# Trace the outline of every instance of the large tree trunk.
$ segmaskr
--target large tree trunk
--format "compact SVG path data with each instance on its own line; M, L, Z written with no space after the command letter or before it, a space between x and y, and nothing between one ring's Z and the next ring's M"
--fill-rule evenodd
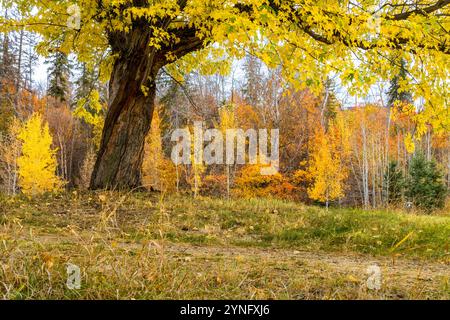
M141 187L141 169L143 160L145 139L149 131L154 106L155 92L155 78L159 68L154 60L155 55L152 55L148 48L148 36L143 33L137 32L129 36L134 38L127 40L132 42L134 48L116 60L111 76L109 88L110 92L109 107L105 121L102 139L96 163L91 178L91 189L130 189Z
M95 166L92 175L90 185L91 189L133 189L141 187L141 169L143 161L145 139L149 131L153 113L156 90L155 79L159 70L165 65L187 54L203 47L204 41L196 36L196 30L188 25L172 30L173 34L177 37L177 41L170 41L164 44L158 49L149 45L152 31L147 20L143 18L134 21L132 30L128 32L112 31L108 34L109 42L113 53L118 56L112 71L109 88L109 107L105 121L100 148ZM170 17L160 21L159 27L167 29L171 21ZM185 7L186 1L181 1L180 7Z

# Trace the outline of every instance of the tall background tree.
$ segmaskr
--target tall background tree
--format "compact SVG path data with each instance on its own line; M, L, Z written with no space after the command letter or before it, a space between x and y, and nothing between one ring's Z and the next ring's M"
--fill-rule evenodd
M63 103L68 102L69 98L70 90L70 76L72 75L70 62L67 54L58 51L50 56L45 62L49 65L48 70L48 95L54 98L58 101Z

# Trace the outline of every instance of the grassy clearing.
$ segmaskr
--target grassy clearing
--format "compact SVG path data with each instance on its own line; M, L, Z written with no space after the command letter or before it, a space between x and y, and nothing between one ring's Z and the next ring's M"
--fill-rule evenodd
M76 193L65 194L55 198L43 198L31 200L19 198L0 200L0 297L17 299L38 298L70 298L143 299L177 298L292 299L417 298L449 298L449 258L450 216L423 216L381 211L365 211L342 209L325 210L282 201L262 199L228 201L204 198L194 200L188 197L103 192L80 195ZM384 273L383 289L379 291L369 291L365 285L367 265L374 262L381 266ZM67 262L78 264L82 268L83 288L73 292L65 287Z

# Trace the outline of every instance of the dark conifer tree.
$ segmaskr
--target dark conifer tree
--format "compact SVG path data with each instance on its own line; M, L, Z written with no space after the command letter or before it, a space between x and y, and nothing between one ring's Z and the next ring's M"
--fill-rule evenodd
M427 161L423 153L417 153L412 159L410 164L408 177L406 187L406 197L412 202L415 207L428 211L444 207L446 195L448 190L444 182L443 175L434 161Z
M48 95L53 97L61 102L68 102L69 98L70 83L71 69L71 64L67 54L59 51L53 54L46 60L46 64L50 65L48 69L48 89L47 91Z

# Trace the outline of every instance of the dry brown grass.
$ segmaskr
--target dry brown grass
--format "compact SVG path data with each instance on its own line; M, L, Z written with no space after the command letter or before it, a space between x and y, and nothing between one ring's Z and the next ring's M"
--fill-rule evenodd
M438 243L449 231L448 217L397 216L385 222L392 228L401 231L383 230L384 213L374 213L374 217L354 225L344 212L325 213L319 209L305 207L297 204L268 200L252 200L228 202L222 200L202 199L194 200L186 197L137 194L106 193L74 194L32 200L20 199L4 199L0 207L0 282L0 297L6 299L295 299L450 299L448 251ZM82 271L82 289L70 291L66 286L66 263L78 264ZM381 266L383 281L381 290L369 290L366 284L367 278L366 269L373 264ZM378 232L381 236L372 238L358 235L356 228L366 229L369 237ZM416 233L396 247L412 227ZM377 247L376 241L386 241L385 250ZM433 229L437 236L420 237ZM301 232L316 235L300 237ZM363 249L373 242L374 248ZM365 217L355 214L358 221ZM285 230L294 230L286 236Z

